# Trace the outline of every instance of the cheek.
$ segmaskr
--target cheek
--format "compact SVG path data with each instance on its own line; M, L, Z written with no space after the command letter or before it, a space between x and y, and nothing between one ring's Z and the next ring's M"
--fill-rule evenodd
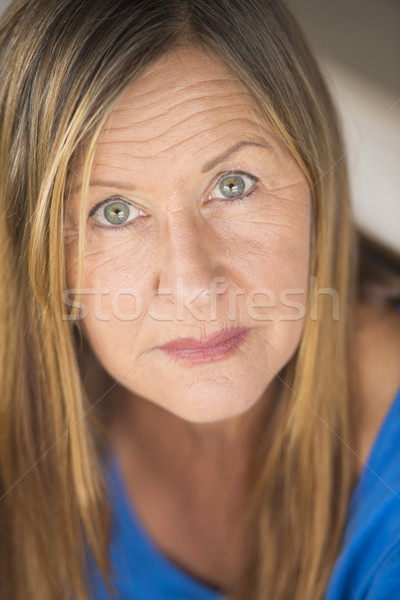
M152 269L147 261L138 261L137 256L128 245L124 243L124 248L115 248L111 251L97 251L86 255L83 278L84 299L87 315L82 324L89 338L100 345L106 340L121 346L127 346L133 348L138 331L140 327L152 288Z
M104 236L96 238L95 242L89 238L86 242L84 260L82 286L86 299L87 308L93 310L100 306L104 307L104 311L110 310L110 316L112 316L112 306L131 307L133 299L151 285L150 281L151 275L154 271L151 261L151 254L145 244L134 238L114 239L108 239ZM69 288L77 286L78 267L79 262L77 235L66 247L66 269Z
M101 291L95 292L84 298L84 310L88 314L80 322L83 334L104 368L116 379L129 372L140 356L150 349L149 340L142 340L140 336L142 323L141 312L134 297L122 294L112 294L104 287Z
M88 236L86 243L81 294L78 303L78 321L84 335L107 371L110 364L115 360L116 364L110 375L116 375L119 369L117 365L126 370L132 363L139 331L141 327L143 301L151 287L151 270L145 256L140 256L141 244L118 240L107 239L95 242ZM77 287L77 281L79 262L79 253L78 234L71 233L66 237L65 248L67 283L70 293L69 299L76 301L73 290Z
M235 244L230 246L228 263L232 265L232 269L236 274L237 282L246 292L246 300L247 312L252 319L269 320L298 318L299 315L304 316L307 297L310 251L310 203L305 201L296 205L275 204L257 212L257 218L243 224L237 220L225 226L230 235L230 239L235 239Z

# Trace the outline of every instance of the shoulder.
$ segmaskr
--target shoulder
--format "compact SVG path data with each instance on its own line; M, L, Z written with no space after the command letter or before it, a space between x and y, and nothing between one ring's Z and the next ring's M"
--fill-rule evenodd
M365 461L385 416L400 386L400 312L395 308L380 307L369 304L361 303L356 305L353 318L352 363L355 386L355 393L353 410L354 416L356 452Z

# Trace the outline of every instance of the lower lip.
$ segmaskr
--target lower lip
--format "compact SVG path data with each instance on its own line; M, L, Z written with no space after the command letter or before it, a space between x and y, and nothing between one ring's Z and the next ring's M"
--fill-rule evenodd
M160 348L169 355L183 362L194 364L210 362L227 358L233 355L246 337L248 333L248 330L215 345L201 348L184 349Z

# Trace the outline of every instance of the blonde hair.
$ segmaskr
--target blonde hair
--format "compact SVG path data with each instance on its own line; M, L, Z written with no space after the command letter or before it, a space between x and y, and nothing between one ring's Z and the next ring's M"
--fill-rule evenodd
M329 303L319 305L318 319L310 319L310 296L300 346L279 377L284 381L279 402L254 439L254 461L250 468L248 493L253 537L247 567L228 597L246 600L322 600L342 540L348 502L354 480L351 453L351 398L349 319L355 296L356 243L351 221L346 165L334 108L318 68L294 20L281 2L269 0L137 0L74 1L18 0L5 12L0 27L1 118L0 215L1 328L0 333L0 473L1 597L18 600L29 596L48 600L89 597L85 555L89 546L105 579L109 573L108 548L111 524L102 458L108 439L100 405L86 390L74 323L61 317L66 312L62 294L66 286L63 228L66 183L76 155L85 144L86 159L82 186L86 189L97 141L104 123L124 90L152 62L180 44L191 43L217 52L251 90L263 114L301 166L310 184L312 200L311 274L320 288L334 288L340 297L340 320L333 320Z

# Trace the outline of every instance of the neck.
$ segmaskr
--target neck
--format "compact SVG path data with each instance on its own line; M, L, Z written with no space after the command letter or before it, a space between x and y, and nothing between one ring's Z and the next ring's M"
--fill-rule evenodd
M126 452L138 452L149 465L158 470L179 470L184 468L187 476L187 468L189 464L192 472L203 465L209 470L213 470L221 476L228 476L235 472L241 472L246 469L254 437L274 405L279 387L279 380L274 380L261 397L247 412L218 422L202 423L189 422L145 399L136 396L124 388L117 389L120 412L113 429L113 438L119 446L124 448Z

